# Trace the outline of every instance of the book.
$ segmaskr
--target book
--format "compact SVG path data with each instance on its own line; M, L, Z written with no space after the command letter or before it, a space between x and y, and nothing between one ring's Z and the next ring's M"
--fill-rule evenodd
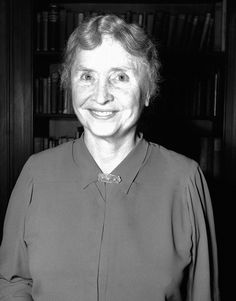
M208 12L205 17L204 24L202 30L201 36L200 39L199 50L202 51L204 50L204 47L206 43L207 37L207 35L209 28L211 18L211 14L212 13Z
M145 13L138 13L138 24L139 26L144 28L145 26Z
M214 36L213 33L214 23L214 19L215 18L211 17L209 22L209 26L207 34L205 47L205 51L209 52L212 51L213 47L213 40Z
M208 144L209 142L207 137L200 137L200 151L199 160L199 164L204 174L207 173L208 169L208 150L209 146Z
M208 176L212 176L213 170L213 139L212 137L202 136L204 137L200 137L200 149L199 160L199 164L204 174Z
M67 9L61 8L59 12L59 22L58 20L59 26L59 43L58 47L60 51L64 49L66 42L66 10Z
M39 88L40 90L39 83L39 78L37 78L35 79L34 92L34 111L35 113L39 113Z
M213 101L214 87L212 80L212 75L207 78L206 86L207 85L206 93L205 110L205 117L207 118L211 118L213 115L213 104L212 106Z
M42 113L49 113L47 112L48 104L48 82L47 78L42 78L42 86L43 92L42 107Z
M138 13L136 12L131 12L131 22L138 25Z
M167 47L170 51L173 45L172 43L173 43L174 34L174 30L176 23L176 15L174 14L170 14L169 19L168 29L167 38Z
M214 88L213 105L213 117L217 117L219 112L218 111L219 107L219 103L220 97L219 98L220 88L220 72L218 71L217 73L217 70L214 74Z
M201 14L199 14L198 17L198 21L195 34L194 38L193 49L191 49L195 52L199 52L200 48L200 44L203 31L205 19L205 15Z
M51 63L49 73L50 71L51 85L51 113L54 114L58 113L59 104L60 92L60 64L52 64Z
M169 29L170 14L168 12L164 12L163 15L161 25L160 34L159 38L160 36L161 46L164 48L168 47L167 46L168 33Z
M221 43L221 50L223 53L226 49L226 29L227 23L226 25L227 11L227 0L222 0L222 26L221 30L222 34Z
M154 13L147 13L146 16L146 29L147 33L151 36L153 34L154 30Z
M125 19L127 23L132 23L132 13L130 10L126 12L125 15Z
M83 132L83 127L78 127L76 132L75 132L74 136L63 136L55 137L49 136L51 137L35 136L34 139L34 143L33 147L34 153L37 153L49 148L52 148L58 145L71 141L80 137Z
M191 21L189 37L187 43L187 50L189 51L193 51L196 43L197 32L197 28L199 21L199 17L200 16L197 15L193 16L193 17Z
M62 114L64 113L64 98L63 89L60 85L60 81L59 79L58 87L58 91L59 95L58 96L58 100L57 113Z
M46 106L45 110L46 108L46 113L51 113L51 79L49 75L47 78L47 102Z
M44 51L48 51L48 11L43 11L42 14L42 50Z
M161 11L156 11L155 14L154 21L154 25L153 34L156 40L159 41L161 36L162 23L163 19L163 14L165 14Z
M77 26L81 26L80 25L83 21L85 17L84 13L82 12L78 12L75 17L75 24L76 28Z
M57 5L53 4L51 4L48 13L48 47L50 51L55 51L58 49L59 37L59 14Z
M42 137L34 137L34 148L33 146L34 150L34 153L37 153L43 150L43 141Z
M186 52L188 49L189 42L192 30L193 18L195 17L191 14L187 14L183 30L183 35L181 49L182 50Z
M177 16L175 30L174 28L173 43L173 48L177 50L181 50L182 48L184 36L184 29L186 18L186 14L182 13L179 13Z
M63 114L73 114L74 112L73 108L72 103L71 95L68 90L63 90Z
M223 1L219 1L215 3L214 22L214 50L217 51L225 51L226 35L226 1L224 0Z
M40 12L38 12L36 16L36 51L40 51L42 48L42 31L41 33L42 27L42 20L41 16L42 17Z
M38 105L38 113L43 113L43 107L44 91L44 77L40 77L39 80L39 90Z
M222 142L221 138L217 137L215 137L213 143L213 169L212 173L214 178L216 179L220 178L221 172L221 160L222 146Z

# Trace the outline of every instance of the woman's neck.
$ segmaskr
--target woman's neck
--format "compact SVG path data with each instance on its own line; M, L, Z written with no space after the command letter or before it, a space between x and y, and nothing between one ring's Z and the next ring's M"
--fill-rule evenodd
M108 174L112 172L124 159L136 145L139 139L136 135L131 136L118 140L115 139L97 138L85 133L84 138L85 143L88 149L95 161L98 165L102 171L104 173Z

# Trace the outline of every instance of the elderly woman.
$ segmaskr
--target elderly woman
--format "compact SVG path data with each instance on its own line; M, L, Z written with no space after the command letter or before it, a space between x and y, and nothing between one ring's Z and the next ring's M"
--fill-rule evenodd
M202 301L219 300L217 281L217 256L213 216L207 185L197 163L162 146L147 142L137 130L137 124L144 107L148 106L157 89L159 64L156 50L152 42L138 26L126 23L112 14L90 19L75 30L68 41L62 78L63 85L71 91L74 111L84 128L82 138L32 156L25 165L13 191L6 216L0 259L0 300L77 301L150 301L181 300Z

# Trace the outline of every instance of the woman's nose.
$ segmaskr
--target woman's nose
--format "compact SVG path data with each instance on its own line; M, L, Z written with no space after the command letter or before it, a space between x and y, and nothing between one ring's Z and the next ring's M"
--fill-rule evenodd
M113 101L114 97L110 90L109 83L110 82L104 81L100 81L97 85L95 97L95 101L100 104L106 104L108 102Z

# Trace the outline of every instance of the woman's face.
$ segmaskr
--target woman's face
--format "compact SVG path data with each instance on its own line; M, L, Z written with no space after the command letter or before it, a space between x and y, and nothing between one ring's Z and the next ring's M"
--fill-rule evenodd
M141 97L142 68L138 68L138 64L135 58L130 55L121 45L121 44L107 35L103 40L102 44L93 50L81 50L78 54L72 69L72 74L71 78L73 106L77 116L84 128L85 133L95 137L112 138L121 138L127 135L133 135L140 115L144 105L148 105L147 100L145 104Z

